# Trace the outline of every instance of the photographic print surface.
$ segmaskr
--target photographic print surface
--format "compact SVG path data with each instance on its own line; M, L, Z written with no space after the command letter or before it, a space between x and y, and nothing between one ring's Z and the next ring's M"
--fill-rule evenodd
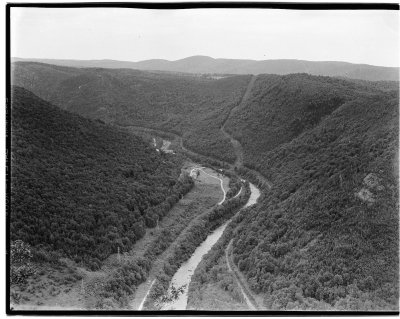
M8 269L9 313L84 311L151 311L164 315L179 310L193 310L199 314L212 311L254 312L335 311L398 312L399 295L398 162L399 113L399 6L347 8L318 7L308 11L307 6L255 7L221 5L213 8L211 4L193 6L181 4L138 6L9 6L9 140Z

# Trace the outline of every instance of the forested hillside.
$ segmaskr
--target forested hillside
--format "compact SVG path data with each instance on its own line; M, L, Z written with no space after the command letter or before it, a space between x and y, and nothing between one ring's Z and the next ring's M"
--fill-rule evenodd
M258 208L241 216L241 220L233 236L233 260L245 277L253 292L263 297L263 307L270 309L398 310L398 245L399 241L398 216L398 136L399 96L397 90L382 92L357 88L358 96L349 101L349 95L335 96L335 90L323 92L319 99L314 99L314 111L297 122L305 126L300 134L291 140L289 135L273 145L274 140L269 140L272 150L259 157L262 162L259 166L272 182L273 187ZM282 138L279 134L288 130L287 122L290 116L285 114L285 108L295 103L303 113L302 104L305 93L298 89L296 101L291 100L291 90L286 88L287 104L275 105L278 110L268 116L280 119L283 129L279 131L279 125L275 125L269 134L275 134L277 139ZM317 109L327 107L330 115L325 117ZM254 135L268 138L268 134L257 134L254 126ZM279 95L279 90L272 86L271 91ZM215 271L210 270L209 275L202 274L204 283L204 276L211 276ZM319 123L313 123L315 116L319 117ZM314 88L314 93L319 95L321 91ZM264 139L258 138L253 143L258 143ZM322 83L330 80L321 78ZM300 113L295 112L294 120ZM338 106L340 96L342 105Z
M153 226L162 213L141 203L141 199L154 207L171 195L167 190L170 185L179 193L191 185L176 182L180 165L171 157L161 157L141 141L101 123L106 122L124 126L137 125L173 132L182 136L184 147L233 163L235 156L230 140L221 133L221 127L241 143L244 153L244 164L262 174L272 184L272 189L262 196L258 205L240 214L236 228L224 243L232 242L231 257L252 290L262 300L264 309L299 309L390 310L398 309L398 171L399 97L398 82L372 82L303 74L275 75L258 75L245 103L240 103L251 76L232 76L217 80L204 76L193 76L119 69L78 69L35 63L14 63L13 68L13 82L27 88L60 107L100 121L91 121L60 111L19 88L14 94L13 123L16 137L13 142L16 187L24 190L12 200L20 217L25 219L23 226L13 219L11 233L33 244L43 241L55 249L64 249L72 258L82 249L96 247L88 254L95 264L119 246L126 250L146 226ZM42 225L37 216L43 215L58 219L58 210L62 208L69 220ZM215 258L223 269L224 246L220 244ZM212 265L203 265L203 278L213 278ZM68 183L70 176L78 176L89 183ZM134 193L144 195L134 203L129 198ZM79 223L82 210L89 225ZM82 231L87 229L94 237L83 238ZM87 190L94 189L97 197L89 196ZM127 236L127 229L135 229L132 237ZM56 233L48 230L53 227L60 230ZM77 239L86 245L75 245Z
M26 63L20 62L12 64L12 81L14 85L22 86L55 105L68 110L90 118L100 119L106 122L122 125L137 125L164 129L183 136L184 144L187 148L195 150L205 155L212 154L219 159L233 162L235 157L228 139L221 133L219 129L229 112L240 101L251 76L232 76L220 79L214 79L207 77L174 75L170 73L155 73L125 69L106 69L92 68L84 69L64 67L38 63Z
M251 60L245 59L216 59L206 56L192 56L186 58L174 61L159 59L146 60L137 62L110 60L69 60L47 59L26 59L14 58L13 61L32 61L65 66L78 67L119 68L127 68L145 70L154 70L176 72L221 74L262 74L264 73L284 75L285 74L306 72L313 75L336 76L375 81L388 80L399 80L399 69L395 67L386 67L363 64L357 64L335 61L310 61L290 59Z
M269 177L269 166L266 162L266 158L270 152L279 146L289 142L303 133L315 128L326 118L332 115L337 109L343 107L344 103L377 94L383 96L397 90L399 82L379 82L355 81L326 77L318 77L305 74L293 74L285 76L269 75L258 75L246 104L242 105L236 112L232 113L226 125L226 130L242 143L244 150L244 163L249 167L254 168Z
M37 249L44 259L53 253L68 257L93 269L98 268L103 260L119 248L121 252L128 251L138 238L142 237L147 227L154 227L158 218L162 218L179 198L192 187L192 179L181 174L182 160L176 156L157 152L140 138L120 129L61 110L22 88L14 87L12 91L11 118L11 203L10 228L11 240L22 240Z

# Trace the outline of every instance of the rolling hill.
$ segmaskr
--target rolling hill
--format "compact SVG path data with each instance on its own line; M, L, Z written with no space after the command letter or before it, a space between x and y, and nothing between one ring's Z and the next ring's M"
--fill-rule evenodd
M362 82L319 76L312 76L305 74L293 74L284 76L270 75L262 75L258 76L246 104L239 107L236 111L232 113L226 125L226 130L232 134L234 138L240 141L244 149L244 161L246 165L259 171L271 178L267 172L269 165L266 161L267 154L279 146L289 142L304 133L318 126L320 122L329 117L350 102L361 98L366 99L372 96L382 96L394 97L398 89L397 82L384 83L380 86L375 82Z
M174 61L159 59L147 60L136 62L109 60L68 60L46 59L29 59L13 58L13 61L32 61L64 66L76 67L117 68L126 68L142 70L151 70L177 72L219 74L261 74L265 73L282 75L293 73L307 73L313 75L319 75L341 77L374 81L389 80L399 80L399 68L393 67L386 67L334 61L310 61L289 59L267 60L225 59L216 59L205 56L194 56Z
M209 77L183 76L154 72L149 72L126 69L83 69L57 66L39 63L19 62L12 65L12 81L15 85L24 87L40 97L62 108L89 118L99 119L105 122L124 126L131 125L147 126L153 128L160 128L183 136L184 143L187 148L195 150L206 155L212 154L219 159L234 162L234 153L228 138L223 135L219 129L233 107L238 104L251 76L232 76L219 79L214 79Z
M259 76L247 104L232 115L227 127L243 144L246 162L267 176L274 186L257 208L240 215L232 225L232 233L226 235L225 244L215 248L194 276L192 293L199 308L199 297L204 286L217 293L227 286L228 276L227 268L224 264L226 247L232 238L233 260L252 290L262 301L263 309L285 310L398 310L398 245L399 241L398 200L398 168L399 94L397 85L381 87L375 83L359 83L330 78L305 75ZM203 300L212 300L218 296L208 296Z
M234 237L234 258L239 268L245 275L253 290L264 295L264 305L270 309L302 309L331 307L344 310L361 310L398 309L398 161L398 91L387 94L367 94L343 105L313 128L264 155L264 169L268 171L274 185L272 192L257 211L245 217ZM312 300L318 300L320 304L314 305Z
M35 248L45 260L50 259L53 253L68 257L93 269L98 269L103 260L120 249L126 252L143 235L147 227L154 227L154 220L163 216L181 195L191 188L191 178L180 178L182 161L177 157L158 153L149 144L138 137L120 129L61 110L20 87L14 87L12 91L11 108L12 115L11 122L11 176L12 174L10 228L11 240L21 240Z

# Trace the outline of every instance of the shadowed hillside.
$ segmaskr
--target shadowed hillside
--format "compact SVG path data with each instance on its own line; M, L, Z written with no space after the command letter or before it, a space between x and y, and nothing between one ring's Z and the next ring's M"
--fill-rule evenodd
M397 82L372 82L354 81L325 77L317 77L304 74L294 74L285 76L269 75L263 75L257 76L254 86L246 103L232 113L226 125L226 130L232 134L234 138L240 141L244 149L244 161L247 166L257 169L263 174L267 174L268 166L265 162L266 155L280 145L287 143L318 125L322 121L330 116L339 108L351 101L376 95L391 97L398 88Z
M146 227L154 227L157 219L162 217L178 199L180 195L188 191L191 186L191 178L180 177L182 164L179 158L157 152L139 137L98 122L80 117L53 106L22 88L14 87L12 92L11 119L12 146L11 171L12 176L10 228L11 240L22 240L40 250L43 258L55 252L95 269L100 266L101 261L117 251L118 247L122 251L128 251L136 241L144 235Z
M196 273L193 281L197 284L192 292L198 298L202 286L215 282L220 286L226 282L214 277L217 270L224 269L225 248L232 237L233 260L254 293L260 298L265 309L284 310L316 309L323 310L398 310L398 150L398 89L381 91L370 86L364 87L331 79L294 75L285 77L260 77L253 101L241 111L245 118L241 119L244 130L242 139L250 132L243 144L247 149L255 166L271 180L273 187L257 208L238 217L233 226L233 235L225 239L225 246L216 247L205 264ZM298 118L298 127L291 123ZM236 126L235 132L242 131Z
M229 141L219 129L229 112L240 100L250 78L249 76L233 76L220 79L214 79L207 77L183 76L124 69L83 69L63 67L36 63L13 63L12 68L12 78L13 84L24 87L55 105L86 117L100 119L106 122L122 125L138 125L162 129L183 135L185 146L204 154L214 154L217 158L234 162L234 153Z
M344 105L316 128L269 153L264 160L274 183L273 190L258 211L244 219L234 240L234 257L239 269L243 271L254 290L265 294L265 304L274 309L309 308L307 299L312 298L330 305L337 309L398 309L398 169L396 160L398 141L398 94L389 95L378 94L361 98Z

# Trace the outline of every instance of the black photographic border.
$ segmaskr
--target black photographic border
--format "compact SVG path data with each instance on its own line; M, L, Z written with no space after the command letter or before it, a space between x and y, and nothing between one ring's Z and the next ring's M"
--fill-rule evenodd
M399 316L399 311L226 311L182 310L160 311L116 310L16 310L10 308L10 260L9 256L10 246L10 214L11 192L11 104L11 49L10 45L11 35L10 20L11 8L16 7L47 8L124 8L170 10L191 9L216 9L220 8L227 9L277 9L302 10L399 10L399 3L332 3L268 2L164 2L160 3L152 2L88 2L64 3L7 3L6 8L6 103L6 253L6 315L48 316L138 316L142 317L153 316L163 316L167 317L178 316L209 316L236 317L249 316L253 317L288 316L310 317L323 316Z

